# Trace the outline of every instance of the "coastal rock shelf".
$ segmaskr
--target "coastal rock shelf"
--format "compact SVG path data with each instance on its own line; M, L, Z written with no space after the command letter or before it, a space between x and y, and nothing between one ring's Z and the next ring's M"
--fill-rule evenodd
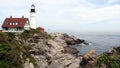
M64 33L51 33L51 36L55 38L55 40L60 40L60 39L64 40L67 45L71 45L82 44L88 45L89 43L88 44L85 40L79 39L74 36L69 36L68 34ZM62 40L61 42L63 42Z
M29 40L25 43L29 43L27 44L30 45L34 44L34 46L32 46L32 47L29 51L29 52L35 60L37 65L38 65L38 68L77 68L81 66L79 66L81 61L82 61L82 58L78 56L77 55L78 51L79 52L76 48L70 47L68 46L70 45L81 44L85 44L87 43L83 40L78 39L73 36L70 36L66 34L58 33L52 33L50 34L51 38L52 39L41 38L41 36L40 35L36 33L36 34L33 35L33 38L27 39ZM36 43L34 43L34 40L38 40L38 42ZM23 66L26 67L28 66Z

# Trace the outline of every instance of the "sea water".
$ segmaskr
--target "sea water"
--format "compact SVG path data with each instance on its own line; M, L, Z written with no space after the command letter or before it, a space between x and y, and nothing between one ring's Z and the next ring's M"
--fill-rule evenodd
M99 54L100 54L112 48L113 47L120 46L120 34L118 33L114 34L116 33L113 34L109 33L106 34L102 33L103 34L99 33L82 33L84 34L78 33L73 33L71 34L81 39L83 39L87 41L88 43L89 41L89 45L76 45L72 47L76 47L79 51L79 54L84 54L90 50L94 50Z

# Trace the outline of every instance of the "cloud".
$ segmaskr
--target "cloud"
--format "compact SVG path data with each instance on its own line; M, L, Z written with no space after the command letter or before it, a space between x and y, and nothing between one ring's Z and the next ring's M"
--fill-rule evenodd
M81 8L81 7L74 8L64 9L57 12L59 13L55 14L59 17L64 17L62 18L67 17L68 18L72 17L73 18L69 20L80 19L76 21L88 23L92 23L101 21L106 20L111 21L109 20L116 19L114 20L119 19L120 19L120 15L119 17L120 13L120 5L110 5L112 6L107 6L103 8L92 9L84 7Z
M85 20L89 21L93 21L94 22L95 21L108 20L108 21L112 19L115 19L119 18L120 12L120 5L115 5L106 7L102 8L100 8L93 10L86 12L88 13L83 13L82 16L80 12L79 16L81 16L82 20L83 20L87 21Z
M0 8L4 9L8 8L6 9L12 9L13 7L13 9L22 7L29 2L25 1L24 2L21 0L1 0L0 3Z
M120 21L120 4L116 3L120 0L102 0L98 1L94 0L1 0L0 3L0 9L1 7L0 15L1 13L0 21L4 20L4 18L9 17L11 14L14 17L21 17L23 15L29 18L29 12L31 4L33 4L34 3L36 7L36 14L37 26L42 26L46 28L47 29L59 29L64 30L62 29L71 30L94 30L94 29L98 30L95 28L100 27L102 31L103 30L102 28L108 27L107 29L109 30L116 27L116 28L120 29L120 27L117 26ZM115 4L110 4L113 3Z
M39 2L47 4L67 4L72 2L73 1L75 0L38 0Z
M90 8L84 7L70 8L62 10L59 11L56 15L55 21L54 23L54 19L52 23L49 21L51 24L54 24L59 27L66 27L66 29L81 30L119 30L120 28L118 27L120 20L120 5L110 5L112 6L107 6L103 8L92 9ZM99 28L99 29L97 28L98 26ZM70 28L73 27L75 28ZM59 23L61 24L58 24Z
M108 3L111 4L120 4L120 0L108 0Z

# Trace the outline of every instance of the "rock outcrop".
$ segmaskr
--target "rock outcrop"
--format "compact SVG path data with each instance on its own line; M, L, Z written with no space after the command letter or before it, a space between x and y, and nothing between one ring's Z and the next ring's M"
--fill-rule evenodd
M27 57L25 64L24 63L24 68L34 68L34 67L33 63L30 63L30 61Z
M79 39L73 36L69 36L69 35L65 33L61 34L63 33L51 33L51 36L55 38L56 40L56 38L59 39L57 38L64 40L64 43L65 41L67 45L71 45L80 44L84 44L88 45L88 44L85 40Z
M56 42L53 40L45 40L43 44L43 42L39 42L37 45L33 46L33 50L32 48L30 52L31 54L34 58L36 61L39 68L47 68L45 67L50 68L61 68L59 67L64 68L68 68L66 67L70 68L73 68L74 65L74 68L80 67L79 66L79 64L81 60L74 55L70 54L69 52L65 51L66 49L61 45L64 43L60 43L62 44Z
M80 64L81 67L86 68L94 68L95 64L96 59L97 61L97 56L98 56L96 52L94 51L96 50L91 50L87 52L82 58L82 62Z
M54 33L50 34L52 38L51 39L41 38L42 37L38 35L40 34L35 34L34 33L33 38L29 38L25 43L27 43L27 45L33 45L32 47L29 51L29 52L34 59L35 59L36 63L38 66L38 68L79 68L80 66L80 62L83 60L78 56L77 55L78 51L79 52L76 48L70 47L68 46L71 45L85 43L85 41L83 41L74 37L75 36L70 36L66 34L57 33ZM30 66L31 66L30 61L28 64L28 60L25 64L24 68L26 68ZM35 42L37 39L37 43Z
M20 46L21 44L20 48L23 49L20 53L20 57L21 57L24 68L78 68L80 67L80 63L81 63L83 59L82 58L84 57L78 56L78 52L79 52L76 48L72 47L71 46L71 45L82 44L86 44L88 43L84 40L79 39L73 36L70 36L66 34L60 33L53 33L49 34L45 33L40 33L34 30L30 30L32 31L25 31L24 33L20 34L16 34L15 39L14 37L15 41L17 41Z

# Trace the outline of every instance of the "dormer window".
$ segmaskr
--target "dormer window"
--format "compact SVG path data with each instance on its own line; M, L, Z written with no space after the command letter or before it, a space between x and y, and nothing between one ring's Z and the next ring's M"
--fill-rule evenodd
M18 25L17 21L15 24L16 25Z
M10 25L12 25L12 22L10 22Z
M13 22L13 25L15 25L15 22Z

